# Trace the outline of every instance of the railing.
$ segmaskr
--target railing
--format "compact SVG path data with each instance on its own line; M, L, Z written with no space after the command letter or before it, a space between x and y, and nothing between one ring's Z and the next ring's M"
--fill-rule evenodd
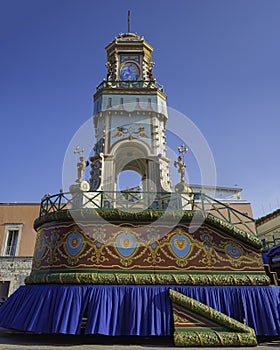
M194 193L194 196L192 210L199 210L203 212L208 212L212 215L229 223L235 226L244 231L249 232L256 235L255 220L246 214L241 212L238 210L230 206L230 203L226 204L215 199L205 194L201 193Z
M88 192L66 193L62 192L58 194L45 196L41 201L40 214L41 217L49 213L60 211L67 209L74 209L89 208L106 210L113 209L117 209L131 211L142 211L146 209L153 210L190 211L190 210L202 212L205 216L209 213L213 216L226 222L244 231L256 234L255 227L255 221L246 214L241 212L227 204L221 202L202 193L184 193L152 192L123 191L117 192L108 192L100 191L92 192Z
M154 89L158 89L163 92L164 92L164 90L163 85L162 85L155 81L149 81L151 80L145 81L141 80L137 81L111 81L103 80L96 88L97 91L102 89L103 88L127 89L129 88L136 89L143 88Z
M56 194L52 196L48 195L43 198L41 202L40 213L40 217L48 213L59 211L66 209L90 208L103 209L109 209L140 210L148 209L155 210L189 210L190 208L189 198L187 193L180 194L176 193L148 192L128 191L112 192L97 191L92 192L83 192L71 193L69 192Z

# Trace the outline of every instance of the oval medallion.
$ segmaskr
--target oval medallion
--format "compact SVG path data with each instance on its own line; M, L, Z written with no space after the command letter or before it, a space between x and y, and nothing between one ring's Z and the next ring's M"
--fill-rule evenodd
M176 235L172 238L171 243L171 247L174 254L180 258L185 258L188 254L190 251L191 246L190 241L186 236L178 235Z
M131 234L123 234L125 233L118 235L116 242L116 247L118 251L122 256L127 257L131 256L134 252L136 248L136 244L137 242L135 237Z
M229 245L227 247L227 253L233 258L237 259L241 256L241 252L239 248L235 246Z
M66 248L70 255L74 256L78 254L81 250L83 246L83 238L81 234L77 233L73 233L69 235L66 241Z

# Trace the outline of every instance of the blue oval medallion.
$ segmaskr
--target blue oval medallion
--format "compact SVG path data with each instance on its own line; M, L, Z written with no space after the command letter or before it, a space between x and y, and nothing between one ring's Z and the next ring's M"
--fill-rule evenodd
M179 258L183 258L187 256L190 251L191 246L190 241L186 236L180 235L176 235L172 238L171 243L171 247L175 255L179 257Z
M241 256L241 252L239 248L235 246L229 245L227 248L227 252L232 258L236 258L236 259L240 257Z
M131 234L120 234L117 238L116 243L116 247L118 251L122 256L127 257L131 256L134 252L136 248L137 239Z
M73 233L69 235L66 241L66 247L70 255L74 256L78 254L81 250L83 246L83 238L81 234L77 233Z

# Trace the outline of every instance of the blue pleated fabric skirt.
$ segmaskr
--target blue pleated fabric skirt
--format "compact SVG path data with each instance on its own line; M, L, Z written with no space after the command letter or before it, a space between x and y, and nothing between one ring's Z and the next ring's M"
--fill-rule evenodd
M25 331L59 334L81 334L82 319L86 320L84 334L97 334L113 336L127 335L138 336L170 336L173 328L171 304L168 292L170 288L199 301L241 322L246 319L247 325L255 329L256 335L261 336L280 336L280 287L270 286L251 287L241 286L195 286L131 285L66 285L50 284L48 285L29 285L20 287L0 308L0 327Z

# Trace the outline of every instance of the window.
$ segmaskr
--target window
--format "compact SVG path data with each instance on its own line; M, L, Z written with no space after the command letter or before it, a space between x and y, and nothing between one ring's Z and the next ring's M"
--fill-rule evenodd
M22 224L6 224L5 234L2 247L2 256L15 256L18 254L20 242L22 228Z
M18 241L19 231L17 230L8 230L8 239L7 241L5 255L11 256L15 256L16 252L17 243Z

